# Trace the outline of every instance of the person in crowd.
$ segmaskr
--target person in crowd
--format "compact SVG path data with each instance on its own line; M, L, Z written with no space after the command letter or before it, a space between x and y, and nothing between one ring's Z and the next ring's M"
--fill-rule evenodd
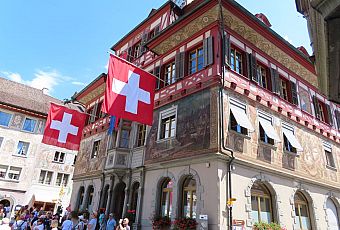
M97 223L97 219L98 215L96 211L93 211L91 215L91 218L89 222L88 221L88 225L87 229L90 230L95 230L96 228Z
M54 230L58 230L58 225L59 223L57 219L53 219L51 223L51 229Z
M44 222L43 218L38 218L36 222L36 226L32 229L35 230L44 230Z
M72 230L83 230L84 226L82 221L79 218L78 213L77 211L73 211L70 213L72 225Z
M105 216L105 209L101 208L100 210L99 221L99 229L101 230L105 230L106 225L104 224L106 223Z
M117 230L130 230L129 221L129 219L127 218L123 218L125 219L120 219L119 224L117 228Z
M109 215L109 219L107 220L106 229L107 230L115 230L116 222L115 218L114 217L113 213L110 213Z
M72 224L71 217L72 216L68 215L66 220L62 223L62 230L71 230L72 228Z
M27 214L24 213L22 214L21 215L18 220L16 220L13 226L14 229L17 230L26 230L27 228L27 223L25 219L25 215Z

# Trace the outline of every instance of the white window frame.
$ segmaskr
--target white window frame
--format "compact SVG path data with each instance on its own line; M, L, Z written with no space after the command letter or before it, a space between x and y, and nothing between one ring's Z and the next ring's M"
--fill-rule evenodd
M90 159L96 159L98 157L99 149L101 140L99 137L98 139L94 139L92 146L91 151ZM93 149L95 142L96 142L99 141L98 151L96 156L93 156Z
M277 140L269 137L264 127L262 127L264 131L265 134L268 138L273 139L274 143L275 144L271 145L272 144L264 142L261 140L260 131L260 125L262 126L260 120L261 119L266 120L270 123L274 130L277 136L278 137L279 137L275 129L274 124L274 117L271 115L264 112L260 110L257 111L258 119L258 126L259 124L258 131L258 136L260 141L266 144L268 144L272 146L276 146L277 141L278 142L280 142L283 140Z
M172 107L162 111L160 111L159 116L158 128L157 137L157 141L162 141L176 138L177 126L177 122L178 116L177 112L178 112L177 104L176 106L172 106ZM174 137L160 138L161 133L161 129L162 119L164 119L172 116L175 115L175 128L174 133L175 133Z
M55 186L63 187L67 187L68 183L69 185L70 174L63 173L59 173L58 171L55 183ZM60 174L62 175L61 177L61 181L59 186L57 183L58 175ZM66 186L65 186L63 182L64 182L65 175L66 175L68 176Z
M0 112L5 113L11 115L10 120L9 118L9 122L7 126L3 125L0 125L0 127L9 127L13 118L13 114L9 112L1 110L0 111Z
M5 169L4 176L5 177L0 177L0 180L4 180L8 177L7 176L9 170L9 166L7 165L0 165L2 169Z
M325 158L326 158L326 152L329 152L332 156L334 167L330 165L327 163L327 159L325 160L326 166L327 168L336 169L337 169L337 165L336 162L337 162L336 158L336 154L333 154L332 147L332 146L329 142L323 141L323 146Z
M66 153L64 152L59 151L55 151L54 157L53 160L54 163L58 163L62 164L65 163ZM63 161L60 161L60 157L63 153L64 154ZM57 153L58 153L58 157L57 158L59 159L55 160L55 158Z
M54 184L53 183L53 178L54 174L53 171L44 170L42 170L44 169L40 170L38 181L39 184L50 185ZM52 173L51 179L51 183L50 184L46 183L47 176L49 172ZM42 184L40 181L40 176L42 172L43 171L45 172L44 178Z
M9 166L8 170L7 171L6 178L9 180L15 181L19 181L20 180L20 176L22 171L22 168L14 166ZM14 175L18 175L18 179L13 179L9 177L9 174L11 174L11 171L17 171L16 169L20 170L19 171L19 174L16 174Z
M38 120L36 119L34 119L30 117L25 117L24 121L22 125L21 131L27 132L30 133L34 133L36 129L38 124ZM35 125L32 131L28 130L24 130L25 123L27 119L34 120L35 121Z
M12 154L16 156L27 157L28 155L30 146L30 142L22 141L18 141L17 147L15 151L16 151L15 154ZM18 147L20 142L25 143L23 144L28 144L27 147L25 154L19 154L18 151Z

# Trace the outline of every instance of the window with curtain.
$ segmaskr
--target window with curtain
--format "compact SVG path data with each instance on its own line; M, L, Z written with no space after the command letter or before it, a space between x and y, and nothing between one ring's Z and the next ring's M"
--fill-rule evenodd
M254 183L254 184L251 189L251 195L252 215L252 219L253 223L262 222L269 223L273 221L272 204L272 200L271 195L267 188L261 183Z
M171 216L172 210L173 191L173 183L170 178L166 178L161 185L161 202L160 213L162 217L166 216L169 217Z
M185 179L183 184L182 199L182 215L183 217L192 218L196 218L197 201L196 188L196 180L194 179L190 176Z
M305 230L309 230L311 229L309 209L308 206L308 202L306 198L301 192L297 192L294 197L295 215L295 228L298 229Z

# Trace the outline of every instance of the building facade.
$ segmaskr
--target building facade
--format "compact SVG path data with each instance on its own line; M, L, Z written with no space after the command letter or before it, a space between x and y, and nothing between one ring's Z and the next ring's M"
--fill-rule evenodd
M5 208L9 206L12 214L21 206L27 205L39 208L42 207L46 210L56 210L61 204L64 209L69 205L71 195L73 168L76 152L70 151L56 147L46 145L41 143L50 103L51 102L62 104L62 102L43 93L43 91L8 80L0 78L0 84L1 88L0 93L0 202Z
M340 120L336 119L340 107L326 98L318 89L318 78L313 64L305 54L291 45L271 29L269 21L263 14L253 15L234 1L210 1L196 0L188 2L182 9L169 0L157 10L153 10L148 17L112 47L117 55L154 74L157 78L153 124L150 128L132 121L120 120L117 130L111 135L106 134L110 118L100 112L105 88L105 74L101 75L77 95L77 100L85 104L91 116L85 129L74 175L74 187L72 197L72 209L96 209L102 208L115 213L117 217L130 216L136 228L151 229L154 217L167 216L174 220L181 217L195 218L202 229L226 229L230 223L250 229L258 222L275 222L289 229L339 229L339 136Z

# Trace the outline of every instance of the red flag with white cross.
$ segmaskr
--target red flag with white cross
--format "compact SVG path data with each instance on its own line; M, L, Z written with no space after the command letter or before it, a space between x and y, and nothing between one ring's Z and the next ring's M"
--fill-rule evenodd
M154 98L156 79L153 75L139 68L123 59L111 54L110 55L106 84L106 88L102 111L115 117L134 121L148 125L152 125L153 117Z
M51 103L49 112L43 137L42 142L49 145L52 145L71 150L79 150L82 133L87 115L72 109L67 108L63 106Z

